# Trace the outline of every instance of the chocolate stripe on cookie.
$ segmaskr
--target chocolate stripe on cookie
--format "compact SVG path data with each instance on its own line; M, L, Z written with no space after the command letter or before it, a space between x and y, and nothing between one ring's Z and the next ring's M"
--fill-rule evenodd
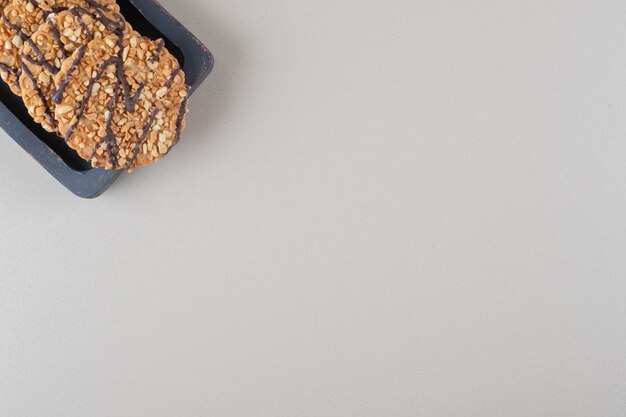
M131 159L127 163L123 169L129 169L135 164L142 146L145 142L152 127L159 111L157 108L153 107L151 111L150 117L143 130L142 134L135 145Z
M19 69L13 68L3 63L0 63L0 70L1 70L10 74L13 74L16 78L14 82L15 87L19 89L19 77L21 74L21 70Z
M3 23L14 32L24 41L30 38L29 37L18 25L17 25L9 21L9 20L5 14L3 12L2 17L2 23Z
M66 77L59 85L56 92L52 94L52 99L55 104L59 104L61 102L63 94L65 90L69 84L71 77L78 67L78 65L83 59L86 48L85 44L84 46L80 47L76 57L72 63Z
M59 68L56 67L47 62L43 54L39 48L32 39L28 38L26 41L38 57L38 61L33 59L29 56L25 55L22 55L23 59L26 57L28 61L35 65L39 65L44 67L47 70L53 74L59 73Z
M30 71L27 66L22 63L22 72L29 78L33 85L38 95L43 103L46 103L45 98L36 80ZM54 125L54 120L48 106L44 106L45 110L46 117L51 124Z
M61 36L56 26L52 20L52 19L48 18L46 21L50 29L52 35L55 41L58 45L61 45L61 49L62 59L66 59L67 57L67 50L61 39Z
M180 67L173 71L168 80L166 84L166 87L169 89L172 85L176 77L179 73L180 73L181 69Z
M72 124L66 134L65 139L67 142L71 136L82 118L89 100L93 93L94 85L104 74L106 68L114 64L117 66L119 63L119 58L115 56L108 59L103 63L101 65L95 77L92 78L90 82L87 90L81 103L78 111L76 117L76 123Z
M117 101L119 96L120 82L117 81L114 88L114 94L108 105L108 113L105 119L105 135L94 149L93 155L90 160L95 156L98 148L102 143L106 143L108 152L109 161L114 167L117 163L119 151L117 144L117 139L115 134L112 129L112 122Z
M58 103L55 112L59 128L69 146L94 167L119 170L126 169L130 171L155 162L166 154L179 141L184 125L189 90L179 63L166 49L163 41L152 41L133 32L119 36L110 36L90 42L84 50L77 50L71 58L65 61L55 81L60 89L54 94Z
M161 53L163 50L165 45L163 40L161 39L158 40L158 45L153 57L151 58L150 62L154 63L157 62L159 58Z

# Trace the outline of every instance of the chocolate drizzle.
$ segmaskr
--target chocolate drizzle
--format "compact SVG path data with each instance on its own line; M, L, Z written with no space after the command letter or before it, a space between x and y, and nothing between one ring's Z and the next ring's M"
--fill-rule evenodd
M28 0L33 6L39 9L43 12L45 18L48 18L49 15L58 13L67 10L71 7L63 6L54 6L49 9L51 10L46 10L42 8L40 4L35 0ZM108 9L107 7L101 4L94 0L84 0L87 4L95 9L102 10Z
M157 108L153 107L151 111L150 117L144 128L140 137L134 147L132 157L128 161L124 168L129 169L134 165L137 159L142 146L151 130L153 124L159 111Z
M8 73L15 74L19 71L3 63L0 63L0 70L4 71Z
M70 12L76 17L79 24L84 32L87 34L88 40L92 40L93 39L93 35L87 26L82 19L82 15L83 15L82 11L83 9L79 7L73 7Z
M189 87L187 87L186 92L187 90L187 94L184 99L181 103L176 124L176 138L174 142L175 144L179 141L181 133L182 133L182 124L184 117L186 113L189 93Z
M51 14L55 12L54 10L49 11L42 9L40 5L37 1L33 0L28 0L34 7L40 9L43 13L45 18L46 18Z
M136 109L136 104L143 90L144 86L143 84L140 84L138 89L135 95L131 96L130 89L124 73L123 62L123 52L124 48L123 43L123 37L119 35L118 40L118 47L119 51L118 54L119 64L116 69L118 79L121 83L124 95L125 106L126 110L130 113L134 113Z
M88 34L89 40L93 39L93 36L79 15L82 14L88 14L100 22L108 29L114 33L121 34L125 26L125 22L122 16L114 12L115 20L108 17L103 13L109 9L95 0L85 0L86 3L94 9L93 14L81 7L71 7L72 12L78 19L79 23ZM6 14L1 12L1 20L4 25L12 31L31 47L37 58L22 55L22 58L29 63L35 65L42 66L53 75L57 74L60 69L50 64L45 58L39 47L32 41L30 36L17 24L10 21ZM61 40L61 36L58 30L49 17L52 14L60 12L71 8L61 6L53 7L49 10L44 10L39 2L35 0L28 0L29 3L42 12L50 28L51 34L60 47L61 51L62 59L67 59L68 53L65 45ZM5 64L1 64L0 70L14 74L18 80L23 71L20 68L21 64L15 68ZM19 82L15 80L15 87L19 90ZM42 90L35 81L34 84L40 92ZM31 81L35 79L29 71Z
M21 74L21 70L18 68L14 68L3 63L0 63L0 70L1 70L8 73L13 75L16 77L13 81L14 85L18 90L20 89L19 82L19 78Z
M75 6L70 9L71 13L79 19L79 23L86 32L93 38L93 34L89 30L86 25L82 20L82 16L86 15L90 16L104 25L109 30L114 33L121 33L125 28L126 24L122 16L116 13L112 13L116 20L111 19L105 15L103 10L96 8L91 12L79 6Z
M44 104L46 117L49 123L53 126L55 125L54 120L50 111L47 105L45 105L46 102L45 97L42 92L40 87L36 81L36 80L30 71L27 66L22 63L22 70L25 75L29 78L33 85L39 97Z
M111 19L103 14L107 8L94 0L85 0L85 2L95 9L92 13L83 8L78 6L70 8L66 7L58 7L54 8L50 11L43 10L40 4L35 0L28 0L32 5L42 11L50 28L52 36L60 47L63 60L67 58L67 49L61 39L61 35L53 22L49 18L49 14L56 13L69 9L77 18L78 22L82 28L88 35L89 40L93 40L93 35L82 19L82 15L88 14L101 23L109 30L115 34L121 35L125 27L125 22L122 16L114 12L115 20ZM48 63L40 49L32 40L28 34L18 25L10 21L6 15L2 12L2 22L19 36L24 41L30 45L39 60L37 61L33 59L27 60L33 64L45 67L50 73L55 74L59 72L60 69Z
M117 19L115 20L111 19L105 15L103 11L99 9L95 9L91 15L97 20L101 22L107 29L115 33L121 33L126 27L126 23L123 17L117 13L113 13L113 16Z
M116 135L112 128L115 108L120 98L120 91L123 96L124 106L127 112L132 113L136 111L138 101L145 87L143 83L139 85L135 93L131 95L130 88L124 72L123 49L123 39L121 34L118 38L119 53L109 58L101 64L95 76L91 78L81 102L73 124L68 129L64 138L68 143L84 115L88 104L92 97L95 83L101 79L109 66L115 65L115 72L117 79L115 83L113 95L107 106L108 113L105 119L105 134L95 146L89 160L93 160L101 146L105 143L108 154L108 161L114 169L118 169L119 155L119 146ZM150 108L150 116L141 134L134 146L132 155L125 165L123 169L132 169L160 111L157 107ZM54 102L59 104L62 100L65 91L70 82L71 77L84 57L86 47L82 46L77 54L64 80L60 83L59 88L53 95ZM184 116L186 112L188 98L187 95L181 103L178 113L174 143L178 142L181 133ZM166 86L170 88L176 76L182 70L178 68L173 71L168 80ZM153 58L155 63L165 45L161 40Z
M29 37L18 25L17 25L13 23L7 18L6 14L2 13L2 22L9 28L14 32L24 41L30 38Z
M104 75L106 68L113 64L118 65L120 59L116 56L107 59L104 63L102 63L96 75L90 82L86 92L84 96L79 109L76 115L76 123L71 125L66 134L65 139L68 142L81 119L86 109L87 104L93 93L94 84Z
M170 76L166 84L167 89L171 88L176 76L178 75L181 70L182 69L178 68L174 70Z
M67 50L61 39L61 36L56 26L52 20L48 18L46 21L50 29L52 35L56 43L61 46L62 59L66 59L67 57Z
M26 41L36 55L37 55L38 61L33 59L32 57L26 55L22 55L23 58L27 57L29 62L36 65L42 66L52 74L57 74L59 71L59 69L48 62L38 46L35 43L32 39L27 39Z
M84 56L86 46L81 46L79 49L76 57L72 63L64 80L60 84L56 92L53 93L51 97L53 102L56 104L60 103L62 99L62 96L70 81L71 76L76 70L78 65Z
M124 98L125 106L126 110L130 113L134 113L136 109L136 104L144 87L143 85L140 85L135 95L131 96L129 86L125 76L124 71L122 59L118 56L119 63L116 69L118 79L121 83L124 94ZM120 52L121 55L121 49Z
M52 14L57 14L68 9L68 7L62 6L53 6L50 11L44 11L44 15L47 17Z
M93 39L93 35L82 20L82 15L87 14L92 16L105 25L111 31L118 36L118 43L122 38L122 33L125 28L125 22L121 16L117 14L114 15L118 18L118 23L104 16L97 8L95 13L93 15L83 8L79 7L75 7L70 10L77 18L83 29L89 34L89 39ZM59 104L62 100L62 96L69 83L71 76L76 69L78 65L83 59L86 47L85 45L81 46L77 55L71 65L66 77L59 85L57 91L52 94L52 99L55 104Z
M28 0L34 7L39 8L40 8L40 6L38 2L34 0Z
M86 15L91 16L118 37L119 53L112 56L102 63L88 83L75 115L65 135L65 139L68 143L78 127L83 121L87 107L94 95L95 86L106 74L110 76L109 68L113 65L116 78L112 91L107 89L109 101L106 105L105 124L97 136L102 136L94 148L90 160L96 159L98 150L105 149L108 162L117 170L120 154L120 146L115 130L116 126L114 121L118 105L123 105L127 113L134 113L146 87L145 83L140 83L133 94L125 72L123 55L125 22L122 16L95 0L84 0L93 10L89 11L82 7L54 7L45 9L35 0L26 0L42 12L50 29L50 34L60 48L58 57L66 60L71 54L62 40L62 35L50 15L69 9L75 17L83 32L90 42L94 38L94 34L82 18ZM8 17L2 12L1 21L30 47L34 53L22 56L21 68L16 68L0 63L0 70L19 77L22 72L32 83L37 95L45 105L45 118L53 126L57 125L38 81L27 64L38 65L53 75L59 73L60 69L47 60L41 49L21 27L9 21ZM161 112L161 105L155 102L148 112L149 116L140 135L131 138L132 153L124 155L126 160L124 169L132 169L137 162L143 147L150 135ZM87 47L84 45L79 47L65 76L59 83L58 89L51 94L52 101L57 104L61 103L72 78L85 56ZM174 145L179 141L187 108L189 87L187 94L180 104L175 126L175 135L172 141ZM155 68L152 64L157 63L165 48L165 42L160 38L154 46L154 52L149 61L149 68ZM166 81L165 87L171 88L182 68L175 68Z
M150 61L153 63L157 62L159 58L161 53L163 50L165 45L163 40L161 39L159 39L157 48L153 56Z
M105 134L100 143L105 143L107 147L109 161L114 168L117 168L117 161L119 150L116 136L111 127L117 101L119 96L120 84L119 79L115 84L113 97L110 101L107 109L109 113L107 114L105 122L106 122ZM97 147L93 149L95 154ZM90 160L94 157L92 156Z
M103 5L94 0L85 0L86 3L92 7L96 9L106 9L106 6Z

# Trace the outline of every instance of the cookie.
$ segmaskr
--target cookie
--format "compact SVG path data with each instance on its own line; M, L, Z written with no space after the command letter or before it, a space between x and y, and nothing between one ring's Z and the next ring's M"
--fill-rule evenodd
M39 1L33 0L13 0L4 9L2 15L2 22L3 30L0 30L0 45L4 45L3 52L0 58L0 63L4 64L0 69L0 74L9 84L14 92L20 96L21 92L19 84L14 82L14 78L19 79L21 72L19 61L19 50L25 40L30 38L50 14L59 12L74 6L119 12L119 7L114 0L43 0Z
M23 41L21 37L13 34L13 33L7 26L0 22L0 45L0 76L4 82L8 84L12 92L20 96L21 90L19 84L20 69L19 62L19 49L22 45Z
M115 0L43 0L39 1L35 0L12 0L12 3L5 8L4 13L9 23L8 25L17 31L22 31L29 37L44 23L47 16L53 13L58 13L72 7L77 7L106 10L119 13L119 7Z
M92 166L118 170L125 169L131 171L139 167L151 164L166 155L178 141L185 124L184 119L187 109L188 88L185 84L185 77L176 58L165 49L162 41L152 41L134 32L128 36L91 41L86 47L81 47L65 61L55 79L59 89L55 97L55 115L59 130L70 147L76 150L81 157L91 162Z
M57 14L50 14L43 25L28 39L24 43L21 49L21 73L19 80L22 98L30 114L36 122L41 124L46 131L56 132L56 123L52 116L54 112L54 103L51 96L57 90L53 79L60 69L61 63L80 47L95 39L100 39L112 34L117 34L121 37L124 30L131 31L130 26L125 23L123 17L116 13L96 9L91 11L80 7L75 7Z

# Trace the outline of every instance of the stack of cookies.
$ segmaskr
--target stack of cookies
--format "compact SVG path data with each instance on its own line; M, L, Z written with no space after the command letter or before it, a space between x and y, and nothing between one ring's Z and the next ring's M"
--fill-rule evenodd
M188 90L183 72L177 59L165 49L163 40L153 41L136 32L120 13L119 7L114 0L0 0L2 19L0 23L0 75L15 94L21 96L31 117L46 130L62 136L69 146L94 167L117 170L132 170L152 163L165 156L178 141L184 128Z

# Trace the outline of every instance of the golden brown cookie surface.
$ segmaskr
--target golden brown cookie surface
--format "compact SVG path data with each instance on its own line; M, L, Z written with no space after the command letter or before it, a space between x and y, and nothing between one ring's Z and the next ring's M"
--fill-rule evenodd
M121 15L98 10L88 10L77 6L56 14L50 14L45 23L26 41L21 49L21 64L22 72L19 80L22 93L22 98L30 114L36 122L42 124L45 130L52 132L56 132L56 123L52 116L54 112L54 103L51 96L56 90L54 79L60 68L62 62L70 56L77 49L94 39L99 39L117 32L122 36L122 30L130 30L130 26L126 25Z
M23 42L22 38L16 35L5 25L0 20L0 76L4 82L6 82L15 94L20 95L21 91L19 84L19 77L20 73L19 64L19 48L22 46Z
M0 63L5 64L0 67L0 73L16 94L21 95L19 84L13 81L14 76L19 79L21 72L19 60L19 50L23 43L33 35L45 21L50 14L75 6L119 12L119 7L114 0L14 0L3 9L1 24L4 28L0 32L0 44L4 45L0 59Z
M184 119L187 109L188 88L178 62L164 47L162 41L152 41L135 33L122 37L120 43L115 36L92 41L85 47L80 48L64 62L55 80L61 91L56 97L55 117L58 122L59 131L66 139L67 144L77 151L81 157L91 162L93 166L119 170L124 169L132 170L152 163L165 156L178 141L184 126Z

